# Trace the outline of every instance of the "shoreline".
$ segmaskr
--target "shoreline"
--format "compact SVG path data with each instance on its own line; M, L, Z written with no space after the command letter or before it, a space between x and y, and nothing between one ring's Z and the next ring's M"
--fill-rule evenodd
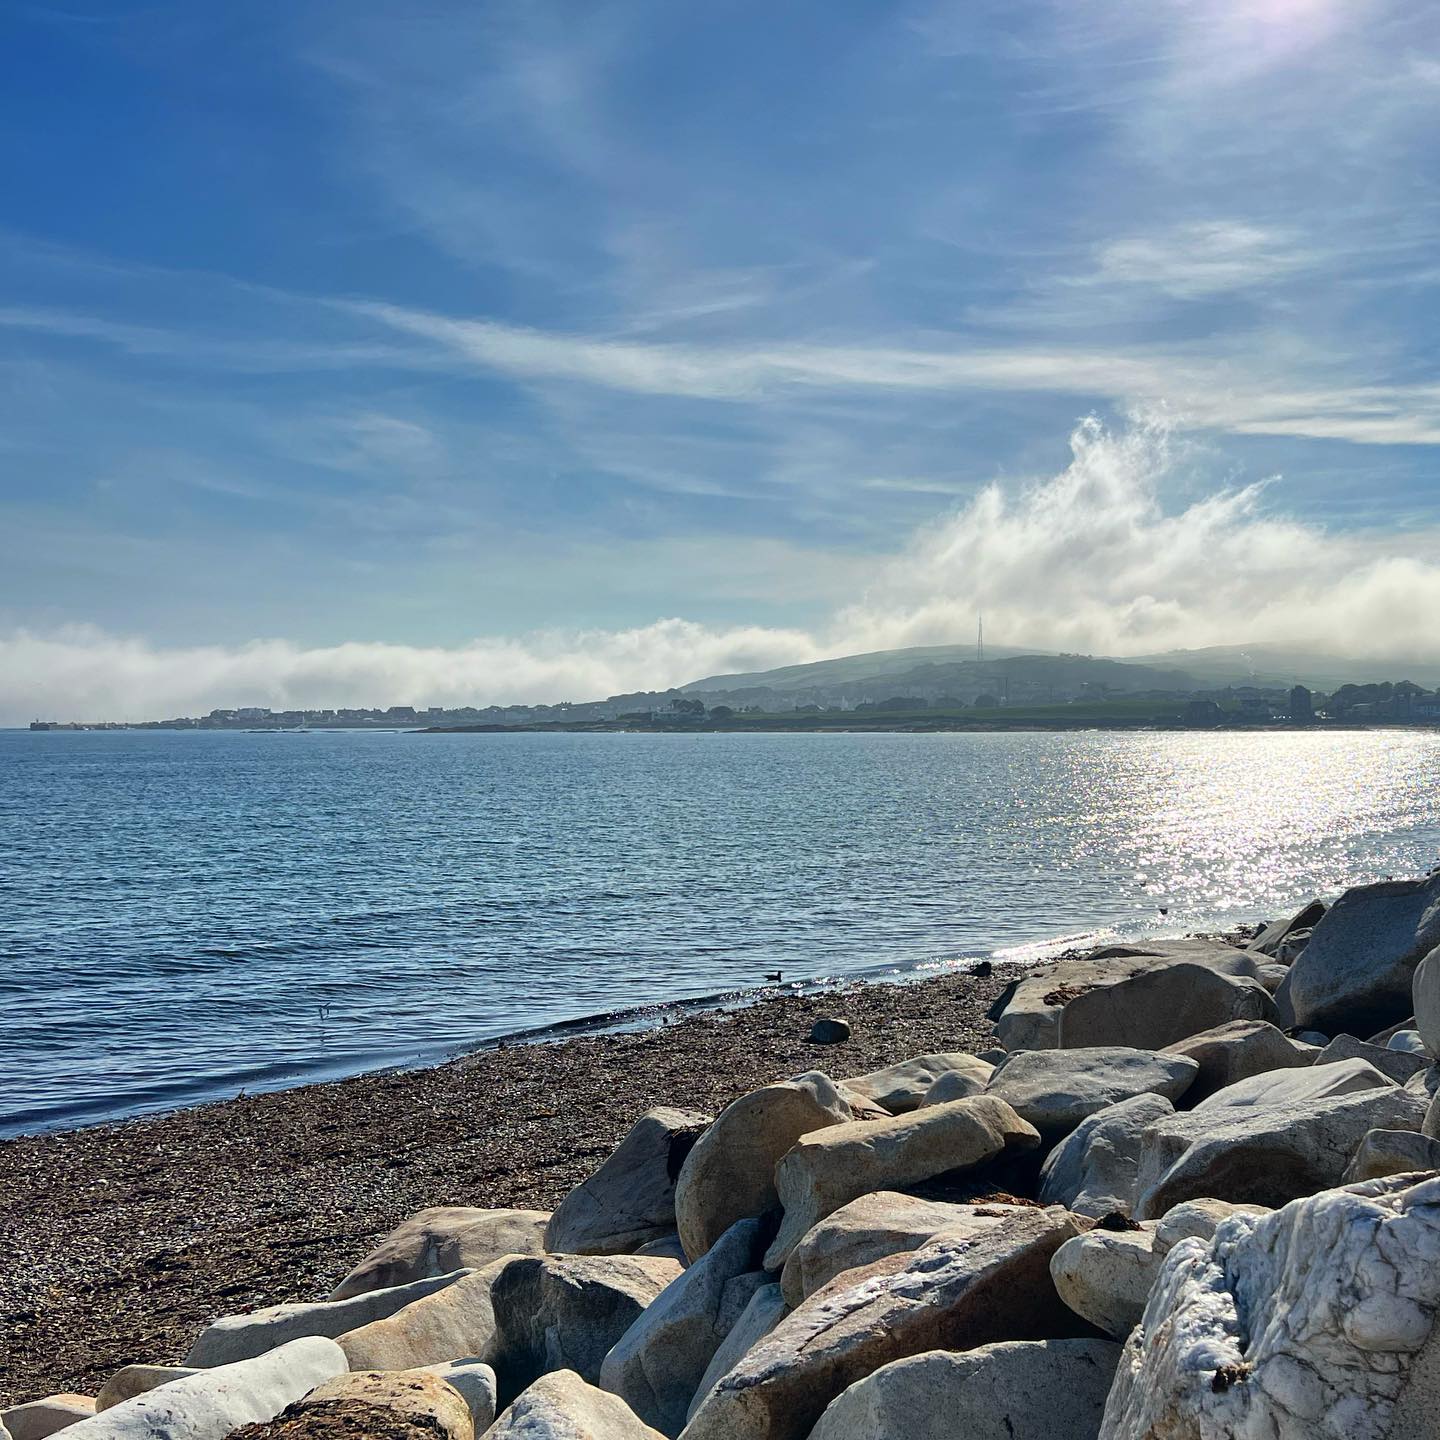
M89 1393L125 1363L179 1359L200 1327L218 1314L325 1294L378 1237L419 1209L432 1205L551 1207L590 1172L642 1112L659 1103L717 1111L750 1088L812 1068L852 1076L924 1051L984 1048L990 1007L1021 965L980 977L954 972L901 984L869 981L804 994L769 997L738 1009L701 1011L657 1027L511 1045L468 1054L430 1068L372 1073L128 1120L0 1141L8 1210L0 1239L0 1406L58 1391ZM825 1014L845 1014L855 1029L848 1043L824 1046L807 1041L810 1024Z

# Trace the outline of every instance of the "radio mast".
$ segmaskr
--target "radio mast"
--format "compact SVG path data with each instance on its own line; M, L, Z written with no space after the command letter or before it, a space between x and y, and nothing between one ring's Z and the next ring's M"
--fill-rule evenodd
M982 664L985 658L984 651L984 640L983 611L978 615L977 642L977 661Z

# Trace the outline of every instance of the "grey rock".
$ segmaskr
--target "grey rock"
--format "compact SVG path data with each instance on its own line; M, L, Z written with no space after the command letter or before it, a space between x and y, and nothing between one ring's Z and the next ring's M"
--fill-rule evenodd
M683 1266L688 1263L683 1246L677 1233L671 1233L638 1248L634 1253L640 1257L672 1259Z
M982 1090L994 1067L983 1059L963 1052L923 1054L885 1068L845 1080L844 1085L867 1097L893 1115L905 1114L919 1107L936 1081L943 1075L954 1073L970 1076L978 1083L977 1093Z
M765 1269L779 1271L802 1238L821 1220L860 1195L876 1190L901 1188L942 1174L977 1169L1002 1155L1036 1148L1040 1137L1004 1100L987 1095L923 1109L887 1120L828 1127L801 1137L775 1167L775 1188L785 1210L779 1230L765 1257Z
M1322 901L1317 899L1310 902L1289 918L1269 924L1252 940L1247 948L1253 952L1274 956L1279 952L1284 941L1296 932L1310 932L1324 915L1326 907Z
M828 1406L812 1434L812 1440L1027 1440L1095 1440L1121 1348L1103 1340L1065 1340L1006 1342L978 1347L959 1354L938 1350L892 1362L850 1386Z
M1174 1113L1171 1103L1161 1096L1147 1094L1123 1101L1088 1118L1049 1154L1041 1170L1040 1200L1045 1204L1060 1204L1081 1215L1097 1218L1116 1211L1129 1215L1135 1205L1137 1180L1146 1131L1152 1124Z
M1314 1062L1316 1052L1289 1039L1274 1025L1262 1020L1232 1021L1188 1037L1164 1047L1165 1052L1185 1056L1197 1062L1200 1072L1186 1095L1187 1104L1192 1106L1215 1092L1240 1080L1278 1069L1304 1067Z
M814 1022L807 1036L808 1042L813 1044L830 1045L844 1043L851 1038L851 1026L845 1019L837 1017L822 1017Z
M1205 1107L1159 1121L1147 1131L1137 1187L1136 1219L1156 1219L1181 1202L1209 1197L1274 1207L1338 1184L1366 1132L1372 1129L1419 1129L1424 1113L1424 1101L1399 1087L1389 1086L1354 1093L1268 1105Z
M768 1278L760 1268L769 1228L761 1219L737 1221L696 1263L671 1282L647 1307L606 1354L599 1373L600 1387L622 1398L642 1421L669 1436L679 1435L699 1385L718 1348Z
M777 1163L802 1135L853 1120L854 1111L827 1076L813 1071L789 1082L767 1086L741 1097L726 1108L692 1148L681 1169L675 1193L676 1227L689 1260L697 1260L735 1221L761 1215L779 1205L774 1176Z
M107 1410L115 1405L175 1380L203 1372L197 1367L133 1364L122 1368L109 1378L97 1393L95 1407L97 1412Z
M1402 1085L1415 1074L1428 1068L1430 1061L1425 1055L1369 1044L1350 1035L1340 1035L1331 1040L1314 1062L1317 1068L1340 1060L1363 1059L1395 1083Z
M69 1428L68 1440L196 1440L220 1440L242 1425L266 1422L319 1385L346 1372L345 1356L333 1340L316 1335L290 1341L253 1358L207 1368L133 1397Z
M1369 1132L1364 1136L1343 1178L1346 1185L1397 1174L1440 1170L1440 1141L1414 1131L1377 1129Z
M1197 1113L1238 1107L1249 1108L1292 1104L1391 1087L1396 1083L1364 1059L1357 1057L1257 1075L1236 1082L1216 1092L1194 1107Z
M1074 1312L1117 1340L1124 1340L1141 1318L1162 1258L1154 1254L1154 1225L1136 1230L1114 1231L1098 1228L1069 1240L1056 1251L1049 1265L1058 1295Z
M1144 1318L1127 1341L1101 1426L1100 1440L1209 1440L1213 1437L1263 1437L1267 1440L1418 1440L1432 1435L1440 1406L1440 1339L1433 1322L1440 1305L1440 1178L1392 1177L1304 1199L1260 1219L1238 1216L1225 1221L1209 1244L1187 1239L1170 1252L1149 1299Z
M414 1214L386 1236L329 1294L332 1302L379 1290L390 1290L416 1281L453 1274L460 1269L478 1269L505 1255L543 1253L547 1211L461 1207L430 1207Z
M669 1283L685 1272L673 1261L625 1256L564 1256L521 1257L507 1262L490 1287L496 1335L493 1361L502 1400L518 1394L542 1374L571 1369L589 1384L598 1384L604 1357Z
M619 1398L593 1386L572 1371L564 1370L542 1376L513 1401L486 1434L483 1440L662 1440L658 1433L638 1419Z
M1199 1072L1199 1063L1187 1057L1125 1047L1091 1048L1033 1051L1015 1055L993 1073L985 1092L1004 1100L1040 1133L1042 1144L1053 1145L1074 1130L1083 1120L1109 1107L1142 1094L1159 1094L1173 1103L1186 1093Z
M1259 964L1255 977L1273 997L1285 982L1288 972L1288 967L1279 963Z
M1440 876L1440 871L1421 879L1383 882L1346 890L1315 927L1308 945L1292 966L1287 986L1289 1003L1298 1025L1334 1032L1369 1033L1412 1012L1412 976L1421 960L1440 943Z
M1423 1056L1427 1068L1433 1061L1418 1029L1408 1028L1395 1031L1386 1042L1386 1048L1399 1052Z
M595 1254L630 1253L676 1232L675 1185L682 1165L712 1117L697 1111L662 1107L650 1110L640 1118L597 1170L564 1198L550 1218L544 1234L544 1250L554 1253Z
M358 1372L342 1374L313 1389L285 1411L281 1432L289 1440L307 1436L332 1438L337 1432L355 1434L357 1406L385 1415L375 1428L387 1436L408 1436L415 1440L474 1440L476 1428L470 1404L453 1385L428 1368L396 1372ZM486 1423L493 1419L493 1389ZM365 1430L375 1433L368 1422Z
M755 1291L749 1304L722 1341L706 1370L687 1409L687 1421L714 1387L727 1374L780 1323L789 1310L779 1284L765 1284Z
M1210 1198L1181 1203L1169 1210L1154 1226L1153 1254L1162 1259L1183 1239L1198 1239L1208 1243L1224 1221L1237 1213L1258 1217L1272 1213L1270 1207L1246 1204L1235 1204Z
M295 1339L308 1336L336 1338L370 1322L393 1315L415 1301L454 1284L473 1272L460 1270L385 1289L368 1291L342 1300L274 1305L250 1313L223 1317L212 1322L200 1333L183 1362L190 1367L213 1367L257 1356Z
M22 1403L0 1411L0 1423L15 1440L45 1440L49 1436L93 1417L97 1410L97 1398L69 1393L58 1393L34 1401Z
M1412 980L1412 1001L1414 1021L1425 1047L1432 1056L1440 1054L1440 950L1431 950L1417 967Z
M474 1358L464 1358L394 1373L403 1374L430 1374L445 1382L459 1393L469 1409L476 1433L480 1434L494 1421L497 1408L497 1379L491 1366Z
M920 1103L920 1109L948 1103L955 1100L972 1098L985 1092L986 1082L979 1079L975 1073L965 1070L951 1070L937 1077Z
M1067 1049L1100 1046L1127 1046L1157 1050L1209 1029L1238 1020L1274 1020L1276 1013L1275 1001L1255 977L1227 975L1202 964L1181 960L1149 968L1102 990L1090 990L1066 1002L1060 1014L1059 1047Z

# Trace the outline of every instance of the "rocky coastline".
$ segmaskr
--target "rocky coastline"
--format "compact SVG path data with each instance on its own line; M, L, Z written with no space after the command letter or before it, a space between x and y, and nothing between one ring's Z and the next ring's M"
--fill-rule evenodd
M0 1440L143 1440L303 1440L368 1435L420 1440L591 1437L595 1440L1204 1440L1225 1435L1287 1440L1414 1440L1440 1431L1440 874L1360 887L1247 935L1158 941L1062 957L1026 972L994 970L777 998L647 1031L505 1047L428 1070L357 1078L106 1127L0 1143L8 1192L0 1255Z

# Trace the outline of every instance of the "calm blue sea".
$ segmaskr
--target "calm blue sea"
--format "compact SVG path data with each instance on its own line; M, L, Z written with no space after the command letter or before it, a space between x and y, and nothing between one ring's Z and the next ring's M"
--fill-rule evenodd
M1347 883L1428 869L1440 856L1440 736L1420 733L849 735L428 735L393 733L0 733L0 1134L84 1123L393 1064L435 1059L498 1037L585 1016L755 989L777 968L791 981L902 974L1093 936L1177 933L1264 917Z

